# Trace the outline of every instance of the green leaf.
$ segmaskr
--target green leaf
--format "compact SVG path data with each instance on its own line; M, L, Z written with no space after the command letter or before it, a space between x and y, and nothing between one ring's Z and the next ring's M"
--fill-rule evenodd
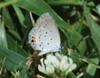
M10 15L9 11L5 8L3 8L2 11L3 16L5 24L9 29L15 30L14 23L11 16Z
M87 74L85 75L85 78L93 77L95 74L97 69L97 67L95 66L99 64L99 59L98 58L92 58L92 59L90 59L92 63L93 62L94 64L91 64L91 63L90 64L88 64L86 71ZM95 65L95 64L97 64Z
M56 5L62 5L60 4L65 5L71 4L74 5L82 5L82 0L46 0L49 4Z
M13 21L11 16L10 15L9 11L5 8L3 8L2 12L3 14L5 26L7 27L9 32L17 39L20 41L21 39L19 33L17 31L16 26Z
M2 2L4 1L0 2L0 8L2 8L10 5L17 2L17 0L6 0L6 2Z
M27 52L23 49L16 39L14 39L11 35L7 34L7 41L9 46L7 47L10 49L16 51L20 54L24 56L28 56Z
M70 74L69 72L68 78L76 78L76 76L72 71Z
M0 47L4 48L8 48L8 46L6 36L4 25L3 19L2 21L0 18Z
M81 41L77 48L78 48L79 51L81 55L84 55L85 50L86 52L87 46L85 40L84 40L82 41Z
M97 12L100 16L100 5L99 3L96 7Z
M16 69L19 68L23 67L23 63L25 63L25 58L21 55L11 50L3 48L0 48L0 59L4 59L5 57L5 64L4 65L6 66L4 66L7 70L11 71Z
M25 18L21 10L19 9L21 8L19 8L14 5L13 6L13 7L16 13L20 23L25 29L26 27L25 23L24 25L25 21Z
M85 7L84 10L85 12L84 13L87 23L88 26L90 30L91 34L91 36L100 54L100 33L99 35L100 31L100 27L92 18L90 14L89 9Z

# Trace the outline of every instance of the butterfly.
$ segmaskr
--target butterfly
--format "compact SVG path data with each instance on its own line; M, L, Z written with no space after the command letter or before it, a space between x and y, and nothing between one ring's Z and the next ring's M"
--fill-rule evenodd
M47 12L47 13L42 14L38 19L36 22L35 26L30 30L28 38L28 41L32 48L36 50L40 51L39 54L40 55L41 55L51 52L56 52L60 51L60 49L61 45L60 47L61 42L60 39L60 35L59 31L57 27L57 25L54 20L52 16Z

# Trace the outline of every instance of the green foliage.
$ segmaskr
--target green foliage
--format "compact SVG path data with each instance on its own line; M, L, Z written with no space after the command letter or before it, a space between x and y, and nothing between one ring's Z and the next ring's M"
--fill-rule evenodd
M28 40L27 39L29 30L32 28L32 22L31 22L29 13L31 12L33 14L33 18L39 16L44 13L47 12L49 12L53 17L61 33L62 47L62 53L66 54L64 55L68 55L76 62L77 66L77 69L69 74L68 77L69 78L80 78L76 75L79 75L79 73L83 73L82 77L85 78L98 78L99 76L100 75L95 72L100 72L100 71L96 69L100 69L99 63L100 59L100 41L99 43L100 35L99 33L100 29L100 14L97 8L96 8L99 2L100 4L100 1L90 0L6 0L4 1L0 1L0 12L1 10L0 19L0 66L0 77L3 77L4 74L7 78L30 78L30 76L36 78L35 74L39 74L36 69L35 63L34 61L34 65L28 69L27 64L26 66L27 60L27 58L31 55L33 51L28 44ZM5 69L7 71L4 73ZM29 58L28 62L30 60ZM31 65L29 64L28 64L29 66Z

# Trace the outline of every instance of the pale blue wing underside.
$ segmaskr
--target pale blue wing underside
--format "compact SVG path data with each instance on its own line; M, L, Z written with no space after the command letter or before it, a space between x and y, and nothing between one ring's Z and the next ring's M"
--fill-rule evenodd
M41 55L45 54L49 52L55 52L60 50L60 35L57 27L55 22L52 17L49 13L45 13L41 15L37 21L34 28L33 27L29 33L29 42L32 48L36 50L40 50L39 56L40 55ZM36 40L36 41L33 45L32 40L32 36L34 36Z

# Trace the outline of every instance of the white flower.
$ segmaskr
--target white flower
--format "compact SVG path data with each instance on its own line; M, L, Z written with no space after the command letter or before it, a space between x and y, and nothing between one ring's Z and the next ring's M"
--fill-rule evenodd
M78 74L76 78L83 78L81 77L85 74L82 72Z
M59 60L62 59L63 55L59 53L56 53L55 55Z
M66 71L66 75L77 67L76 64L71 64L73 65L69 66L68 70Z
M59 68L60 62L57 57L56 57L52 54L48 54L50 55L47 55L46 61L47 59L50 63L52 65L56 68Z
M44 61L43 60L42 58L41 61L41 65L38 66L39 71L41 72L49 75L55 73L59 70L61 73L58 74L64 73L62 74L66 75L70 72L74 70L76 67L76 65L71 58L65 55L58 53L54 54L56 55L50 54L49 53Z
M43 58L40 60L41 64L42 65L38 65L38 70L43 73L47 74L47 75L55 73L54 72L54 67L51 65L50 64L46 59L45 62Z
M61 60L60 67L60 69L63 73L64 71L66 75L70 72L76 68L76 64L74 64L72 59L64 55L63 56Z
M20 76L20 72L18 71L14 71L16 72L11 72L14 77L15 78L19 78Z
M69 66L69 63L67 62L68 60L68 58L64 56L63 56L61 60L60 66L60 70L63 71L64 71L68 70Z

